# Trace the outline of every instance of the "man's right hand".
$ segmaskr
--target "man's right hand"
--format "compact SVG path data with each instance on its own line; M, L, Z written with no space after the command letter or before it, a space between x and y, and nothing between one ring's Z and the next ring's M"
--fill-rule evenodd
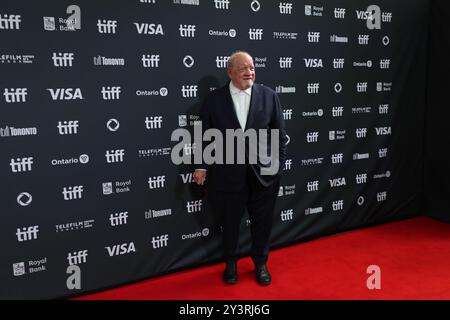
M193 174L194 181L199 185L204 185L204 181L205 183L207 173L206 170L195 170L195 172Z

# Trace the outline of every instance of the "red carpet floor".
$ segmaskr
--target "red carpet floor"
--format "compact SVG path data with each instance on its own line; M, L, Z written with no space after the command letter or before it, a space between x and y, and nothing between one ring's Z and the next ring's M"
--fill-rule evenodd
M231 286L224 284L221 279L224 263L217 264L167 275L114 289L81 297L78 299L116 299L219 300L257 300L349 299L450 299L450 225L424 217L411 219L344 233L315 240L272 251L268 265L273 277L272 285L265 287L260 286L255 282L252 263L248 257L238 261L239 283ZM369 275L366 268L371 265L378 265L381 270L381 289L369 290L366 285Z

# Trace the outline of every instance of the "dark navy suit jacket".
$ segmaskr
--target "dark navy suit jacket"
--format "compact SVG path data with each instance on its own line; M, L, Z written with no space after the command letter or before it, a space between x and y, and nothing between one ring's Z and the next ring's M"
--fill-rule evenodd
M230 92L228 84L210 93L206 98L202 106L200 113L203 132L211 128L219 129L224 138L223 156L224 164L206 164L204 163L195 165L196 169L207 169L207 178L206 183L208 187L218 191L238 192L244 189L246 182L247 164L236 164L236 147L234 150L234 164L226 164L226 150L225 146L226 129L242 129L238 120ZM257 84L253 84L251 94L250 105L245 130L254 129L258 132L258 129L268 129L266 143L262 140L258 139L258 148L262 148L262 154L271 155L271 148L270 129L279 129L279 157L271 160L276 162L267 164L267 158L261 164L261 158L257 157L258 163L254 164L250 164L260 183L265 187L269 186L279 178L286 156L286 142L287 140L281 106L279 99L275 91L263 85ZM261 173L261 168L270 166L276 164L275 174L269 175L265 175ZM245 138L246 162L248 163L250 149L248 144L249 140ZM203 142L203 147L199 151L205 148L211 142Z

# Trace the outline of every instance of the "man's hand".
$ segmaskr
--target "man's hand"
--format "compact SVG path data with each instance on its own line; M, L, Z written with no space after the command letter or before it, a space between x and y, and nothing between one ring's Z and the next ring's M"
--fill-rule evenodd
M206 179L206 170L195 170L195 172L193 174L194 181L199 185L204 185L204 183Z

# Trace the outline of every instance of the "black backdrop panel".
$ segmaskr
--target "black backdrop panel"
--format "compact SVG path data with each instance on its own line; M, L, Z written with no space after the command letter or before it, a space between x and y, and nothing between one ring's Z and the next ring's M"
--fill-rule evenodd
M0 195L0 240L2 247L0 270L0 298L50 298L72 296L214 261L221 259L221 231L217 216L209 209L204 190L192 184L192 166L172 164L171 150L177 142L171 140L171 133L178 128L192 130L202 101L208 92L226 83L226 58L235 50L246 50L255 57L257 81L279 92L289 137L288 154L274 217L273 247L419 214L422 185L426 55L428 12L428 1L296 1L286 2L259 0L199 1L158 0L153 1L2 1L0 8ZM368 29L366 9L371 4L379 6L380 29ZM243 255L248 253L250 243L249 222L243 219L241 243ZM79 30L65 21L74 14L80 25ZM80 278L67 267L79 267ZM195 146L186 145L183 151L189 154ZM80 287L69 285L79 279Z

